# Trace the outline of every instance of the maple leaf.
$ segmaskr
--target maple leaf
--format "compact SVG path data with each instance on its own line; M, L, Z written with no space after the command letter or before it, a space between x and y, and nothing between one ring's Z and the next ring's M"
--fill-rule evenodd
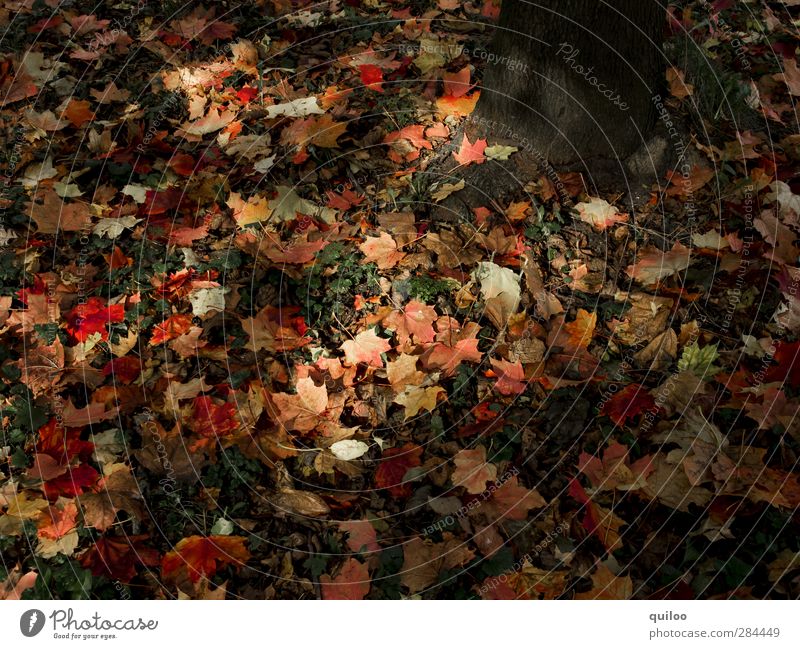
M457 341L453 346L446 345L442 343L435 343L430 350L425 356L425 363L426 367L431 367L443 370L443 376L450 376L455 373L456 368L464 361L480 362L483 354L477 348L479 341L476 337Z
M402 392L408 385L419 385L425 380L425 374L416 368L419 357L410 355L403 353L396 360L387 362L387 377L395 392Z
M634 264L627 267L626 272L630 277L645 285L652 285L663 279L688 268L690 264L691 250L678 242L676 242L671 250L665 253L654 249L639 256L638 261Z
M357 553L366 552L380 552L380 546L378 545L376 531L372 524L367 520L351 520L349 521L343 521L338 523L339 529L348 534L347 545L350 550Z
M404 406L405 408L405 420L415 416L423 409L431 413L436 408L438 395L447 393L444 389L438 386L433 386L425 388L418 386L407 386L404 392L395 397L394 402Z
M101 340L108 340L107 325L124 321L125 311L123 304L107 305L104 299L99 297L91 297L83 304L79 304L65 315L67 323L66 329L73 342L84 343L91 334L100 334Z
M302 317L294 315L299 312L299 307L278 308L267 305L252 318L241 318L241 324L244 331L248 334L250 348L255 352L263 349L272 352L286 352L298 349L310 343L312 339L304 336L307 328Z
M243 564L250 559L250 554L245 545L247 538L239 536L225 536L219 535L205 536L195 535L184 538L178 542L174 549L166 554L163 558L161 563L162 577L173 582L179 577L186 575L192 582L196 583L203 577L209 578L214 576L220 568L229 565Z
M597 313L590 313L583 309L579 309L574 321L563 325L563 329L567 335L566 340L569 349L586 349L592 340L597 321Z
M56 500L59 496L72 497L79 496L95 485L99 476L98 472L88 464L84 463L74 467L68 467L67 471L61 475L45 482L42 488L46 497L51 500Z
M306 377L297 380L296 388L297 394L276 393L270 396L277 409L275 415L278 421L291 430L306 432L313 430L324 419L322 415L328 407L328 392L324 383L320 386L316 386L312 378Z
M337 139L347 130L347 122L336 123L332 116L327 113L319 117L310 117L304 120L297 120L290 126L284 129L281 135L281 143L287 145L296 145L303 148L309 145L325 148L335 148L339 146Z
M612 398L602 403L600 414L607 416L618 426L624 426L628 420L633 419L639 415L654 408L656 404L651 394L642 386L636 383L627 385L620 391L616 392Z
M451 480L455 486L462 486L471 494L480 494L485 490L487 482L494 482L497 476L497 466L486 461L486 449L481 445L472 450L460 450L453 459L456 467L451 476Z
M385 270L393 267L405 257L405 253L402 253L397 250L397 243L388 233L382 232L379 237L367 237L363 243L359 245L359 248L367 260L376 264L379 269Z
M444 81L444 90L445 96L457 99L467 94L472 88L474 84L470 84L471 74L470 66L468 65L455 73L444 73L443 77Z
M192 406L192 412L193 418L189 425L199 435L210 438L228 435L238 430L240 424L236 416L236 403L217 403L208 396L199 396L194 399Z
M480 91L476 91L471 94L456 98L445 96L436 100L437 115L441 120L450 116L461 117L465 117L469 115L474 111L480 95Z
M621 536L619 530L626 523L612 512L593 502L580 484L577 479L573 479L570 483L568 492L571 497L583 505L585 509L585 513L581 522L584 528L588 533L596 535L608 551L612 552L622 547Z
M654 471L650 456L646 456L640 459L632 465L628 465L628 450L627 446L614 442L604 451L602 459L588 454L584 452L579 456L578 465L579 470L587 476L594 487L600 490L611 490L615 489L628 490L640 489L646 485L647 476Z
M123 583L130 583L137 574L137 566L158 566L161 562L160 554L154 549L144 546L143 542L149 537L145 535L127 536L116 537L102 536L95 543L77 558L81 566L91 571L94 576L104 576L110 579L115 579Z
M144 517L144 508L138 499L139 487L129 467L121 464L114 464L112 473L101 480L95 487L95 493L85 494L80 499L80 503L84 510L84 525L104 531L115 523L117 511L124 510L134 519L141 521Z
M188 135L200 136L218 131L229 125L236 117L236 111L228 109L220 111L221 106L212 105L205 116L193 121L186 122L182 127L183 131Z
M497 522L503 519L514 520L524 520L531 509L538 509L546 506L546 502L536 489L528 489L520 485L516 476L511 476L492 492L492 496L484 505L483 510Z
M91 121L95 118L95 114L90 109L90 101L80 100L72 98L64 111L64 116L77 128L81 126L85 123Z
M369 329L356 335L354 339L345 341L339 348L345 353L346 361L351 365L357 365L360 363L365 363L372 367L381 368L385 365L380 355L390 350L391 346L387 340L379 337L373 329Z
M61 507L50 507L42 518L42 524L38 527L37 536L41 538L58 539L64 536L76 528L78 512L77 505L73 502L67 502Z
M377 489L388 489L390 494L396 498L408 498L411 494L411 486L403 483L403 478L409 469L420 466L423 449L415 444L408 443L403 446L385 450L381 462L375 474L375 484Z
M601 198L592 197L588 203L581 203L575 206L579 214L581 220L592 225L596 229L601 231L616 223L625 222L629 219L628 214L623 214L618 212L617 208Z
M158 345L184 334L192 327L192 316L185 314L174 314L161 323L155 324L153 333L150 340L150 345Z
M513 362L491 359L491 363L495 373L499 377L494 387L500 394L507 395L518 395L523 394L527 386L524 369L520 361Z
M366 87L377 92L384 92L382 87L383 79L383 72L379 66L371 64L365 64L359 66L361 80L365 87Z
M103 368L102 372L104 376L109 376L113 377L114 381L124 384L129 384L138 378L142 370L142 360L132 356L123 356L125 357L114 358L109 361Z
M91 226L90 210L88 205L80 202L67 203L51 189L47 188L36 195L33 202L29 203L30 215L37 225L37 232L41 234L56 234L60 231L65 232L75 232L85 230Z
M332 579L326 574L320 577L322 598L326 600L363 600L369 592L371 587L369 572L367 565L353 558L349 558L345 561L336 578Z
M85 462L89 459L94 449L94 444L80 439L81 427L66 428L53 416L47 423L38 430L38 439L35 447L38 454L45 454L49 455L62 465L67 465L76 457Z
M317 256L330 242L324 240L308 241L306 234L303 238L296 240L285 246L281 247L277 244L273 247L268 248L266 255L270 260L276 263L299 264L305 264L314 260Z
M435 583L442 572L463 566L472 560L475 556L473 551L467 548L465 543L453 538L447 538L444 542L436 544L424 541L419 537L415 537L403 545L404 563L403 561L401 582L412 594L422 591Z
M483 139L479 139L474 143L470 143L466 134L464 134L460 149L457 153L454 151L453 156L460 165L466 166L473 163L480 164L484 163L486 159L484 152L488 144L487 140Z
M226 204L233 212L233 217L239 227L244 227L269 220L273 212L268 200L264 197L258 196L253 196L248 199L243 199L239 193L231 192Z
M425 343L434 342L435 334L432 324L438 318L435 309L417 300L412 300L400 311L393 311L382 322L387 329L395 331L402 346L413 336L418 343Z

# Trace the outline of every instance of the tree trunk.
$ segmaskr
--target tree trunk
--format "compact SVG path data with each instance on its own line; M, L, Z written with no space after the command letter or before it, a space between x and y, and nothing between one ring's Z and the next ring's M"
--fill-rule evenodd
M666 18L665 6L656 0L503 0L499 24L489 52L481 97L470 122L478 132L516 141L520 147L560 168L572 168L590 172L610 164L618 165L642 147L655 120L654 96L660 93L663 57L661 47Z

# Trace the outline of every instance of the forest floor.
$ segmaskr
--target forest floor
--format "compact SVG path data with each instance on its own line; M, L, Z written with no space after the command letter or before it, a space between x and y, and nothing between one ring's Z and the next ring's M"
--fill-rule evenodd
M578 173L520 178L519 194L475 204L470 221L431 220L435 207L463 190L456 177L430 180L430 161L443 153L464 168L515 160L520 148L453 136L475 106L497 6L449 1L328 2L298 10L287 0L243 3L100 2L94 15L82 15L75 3L1 1L0 117L5 138L0 231L0 598L370 598L797 598L800 594L800 361L800 218L800 138L797 134L797 3L684 2L672 7L663 110L689 127L684 138L688 165L654 186L649 204L631 211L617 195L596 195Z

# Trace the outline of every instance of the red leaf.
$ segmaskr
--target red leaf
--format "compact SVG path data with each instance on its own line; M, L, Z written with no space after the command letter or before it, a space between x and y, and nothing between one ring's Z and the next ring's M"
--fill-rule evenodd
M415 444L407 443L403 447L389 449L383 453L383 459L375 474L375 484L378 489L388 489L391 495L396 498L407 498L412 494L410 485L402 484L403 478L409 469L420 466L423 449Z
M250 559L250 554L245 545L246 538L239 536L211 536L207 537L197 535L183 538L176 546L174 550L164 556L161 563L162 577L172 580L186 574L192 582L197 583L203 577L209 578L215 575L220 568L232 564L242 564Z
M82 554L79 561L82 566L90 570L94 576L105 576L111 579L116 579L123 583L128 583L137 575L137 565L155 566L160 563L159 553L155 550L141 545L141 541L148 537L145 535L119 537L102 537L88 550Z
M113 376L115 381L125 384L129 384L138 378L142 369L142 363L140 359L132 356L125 356L110 360L103 368L103 372L104 376Z
M123 304L107 306L102 298L96 297L90 297L84 304L80 304L66 314L67 325L66 329L74 343L84 342L91 334L100 333L102 341L108 340L108 332L105 325L124 321L125 312Z
M638 384L629 384L607 401L602 404L600 414L607 416L618 426L624 426L626 422L655 407L655 400L645 388Z
M193 420L191 426L194 431L204 437L224 436L236 430L240 424L236 418L236 403L230 403L216 404L209 396L200 396L193 399Z
M47 481L43 486L43 490L48 499L54 500L61 496L72 498L83 494L89 487L93 486L99 477L99 473L93 468L87 464L82 464L78 466L69 468L67 472L60 476L52 480Z
M156 324L150 342L151 345L158 345L162 343L176 338L188 332L192 325L192 317L184 314L176 314L171 316L161 324Z
M360 65L359 68L362 82L366 87L378 92L383 92L382 84L383 80L383 72L378 66L371 64Z

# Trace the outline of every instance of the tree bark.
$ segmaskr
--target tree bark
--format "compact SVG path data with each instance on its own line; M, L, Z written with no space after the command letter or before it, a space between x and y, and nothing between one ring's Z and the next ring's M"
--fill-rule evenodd
M666 8L656 0L503 0L499 24L490 48L481 96L470 123L478 132L516 141L522 148L557 167L588 171L611 164L618 165L643 146L656 117L653 97L661 92L663 31L666 23Z

